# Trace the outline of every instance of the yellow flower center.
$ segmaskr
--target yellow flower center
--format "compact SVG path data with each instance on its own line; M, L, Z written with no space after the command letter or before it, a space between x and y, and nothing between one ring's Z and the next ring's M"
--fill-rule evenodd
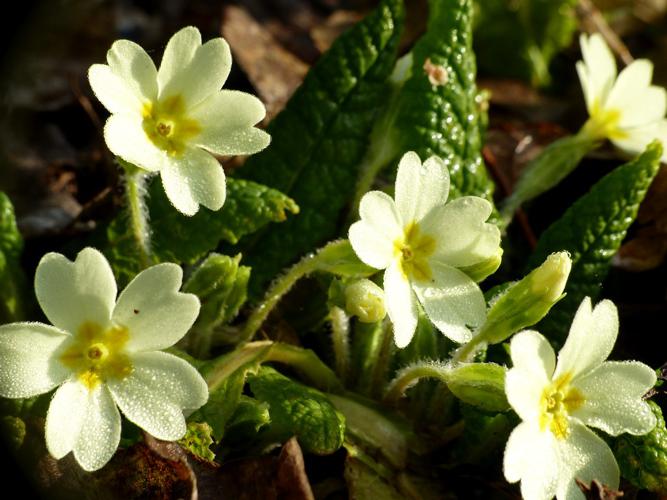
M165 151L172 156L178 156L183 153L188 142L202 131L198 121L187 118L184 101L181 95L175 95L156 103L148 103L143 106L143 129L151 141L159 148Z
M621 117L621 112L617 109L602 109L597 101L593 106L590 118L584 125L584 132L594 139L622 139L628 135L617 127Z
M429 262L429 257L435 252L436 246L436 240L431 236L427 234L423 234L420 229L419 224L413 221L404 228L403 235L394 241L394 254L399 258L401 270L406 278L418 281L429 281L433 278Z
M559 377L544 389L540 399L540 413L539 424L542 431L549 429L557 439L566 439L570 432L568 418L569 414L582 406L585 400L582 394L575 388L570 386L571 374L567 373Z
M120 326L112 326L105 329L96 323L90 322L85 322L79 328L69 345L60 357L62 363L76 373L83 384L91 390L102 382L110 378L122 379L129 375L133 368L129 358L124 349L128 339L128 329Z

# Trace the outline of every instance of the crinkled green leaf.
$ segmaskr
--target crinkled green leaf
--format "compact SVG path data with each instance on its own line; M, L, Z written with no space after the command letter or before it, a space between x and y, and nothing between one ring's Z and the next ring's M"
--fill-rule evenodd
M451 176L451 197L474 195L483 197L492 202L493 184L487 173L481 157L482 140L481 135L479 94L475 83L476 73L475 57L472 48L472 0L430 0L427 32L415 45L413 52L413 63L411 75L404 85L400 97L399 109L395 126L401 142L401 151L415 150L423 160L433 155L439 156L447 163ZM431 65L442 67L446 74L446 82L439 85L431 83L424 67L428 60Z
M242 179L227 178L227 197L223 208L216 212L201 207L199 212L190 218L177 212L168 200L160 183L153 183L150 190L149 206L153 248L155 253L161 261L193 263L208 252L216 248L221 240L234 244L242 237L255 232L271 222L282 222L286 220L288 212L298 213L299 209L295 202L289 197L276 190L260 184Z
M570 45L577 26L577 20L574 10L577 0L476 0L475 47L481 72L494 76L514 77L530 81L535 85L542 86L550 83L549 66L553 57L559 52Z
M248 373L257 371L261 363L271 348L270 344L265 345L253 346L235 350L200 367L201 372L209 386L209 398L206 404L189 417L190 421L208 423L212 428L212 436L218 442L223 436L228 422L236 411L242 395Z
M661 409L655 402L649 401L648 403L657 418L657 425L652 431L645 435L639 436L624 434L614 439L612 447L621 471L621 475L635 486L662 495L667 494L667 430Z
M24 421L19 417L8 415L0 416L0 446L4 444L5 440L11 450L15 451L19 449L23 443L26 433L26 426Z
M20 320L23 314L22 296L25 286L25 279L19 261L23 246L23 239L17 227L12 203L4 193L0 192L0 324Z
M183 291L197 295L200 299L201 307L199 315L187 338L188 349L200 358L209 356L211 337L215 329L232 321L247 298L247 286L250 275L250 267L239 265L242 256L230 257L216 253L212 253L195 269L183 286Z
M298 213L298 207L291 198L271 188L249 181L231 178L227 178L227 200L217 213L202 207L194 217L186 217L175 210L166 197L158 177L150 185L147 203L150 214L149 222L151 234L153 256L156 262L194 263L211 251L216 249L222 240L234 245L241 237L257 231L271 222L281 222L285 220L288 212ZM128 283L142 268L136 244L128 225L127 215L123 211L107 227L104 241L94 243L102 246L120 285Z
M576 310L585 296L595 299L599 294L601 284L607 274L611 259L618 249L629 227L635 219L640 204L659 169L662 146L656 141L649 145L646 151L634 160L616 169L596 183L589 192L578 200L555 222L541 236L537 246L528 264L529 268L537 267L552 252L569 251L572 261L572 269L565 289L566 295L540 324L537 329L560 340L564 339Z
M244 440L250 440L264 427L269 424L271 420L269 409L269 404L257 400L248 396L242 395L237 406L236 410L228 423L227 428L229 438L242 445Z
M251 285L254 295L282 269L338 234L341 214L353 195L360 162L365 153L369 135L378 112L383 105L388 87L387 78L393 67L404 14L403 0L383 0L373 13L338 38L311 70L284 109L267 128L273 140L268 148L249 159L239 173L243 177L276 188L293 198L300 208L300 215L290 219L277 230L270 227L252 243L253 252L244 251L253 270Z
M342 446L345 430L345 418L335 408L323 393L294 381L286 377L270 367L262 366L256 375L248 377L250 389L256 399L269 403L272 433L285 438L295 435L304 451L319 454L331 454Z
M248 371L257 368L250 365L247 365L240 368L231 375L223 380L215 389L210 390L208 402L190 417L190 421L199 422L205 422L211 426L212 430L211 434L217 442L221 440L224 435L227 423L234 413L240 400Z
M187 449L195 455L206 460L213 461L215 458L215 454L211 451L210 446L214 442L212 436L212 429L210 425L204 422L203 423L195 422L188 422L185 436L178 441L180 445Z

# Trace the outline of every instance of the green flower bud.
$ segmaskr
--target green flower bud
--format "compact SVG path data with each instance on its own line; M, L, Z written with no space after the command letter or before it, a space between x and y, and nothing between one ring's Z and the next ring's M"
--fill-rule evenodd
M567 252L559 252L550 255L541 266L535 269L521 280L510 286L505 293L493 302L487 316L487 320L481 328L478 335L481 339L490 344L500 343L519 330L537 323L547 314L553 305L563 297L563 293L571 268L572 262Z
M357 316L361 322L368 323L373 323L382 320L386 314L383 289L368 279L361 279L347 286L345 290L345 301L346 312L351 315Z

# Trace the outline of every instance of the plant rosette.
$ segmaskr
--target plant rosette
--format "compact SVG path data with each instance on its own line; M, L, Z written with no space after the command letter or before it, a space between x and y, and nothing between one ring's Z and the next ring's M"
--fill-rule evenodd
M200 307L199 299L193 294L181 293L182 271L178 265L167 263L150 267L135 277L116 300L117 286L110 267L104 256L96 249L86 248L80 252L73 263L58 253L47 253L39 263L35 277L36 296L51 325L34 322L14 323L0 326L0 396L8 398L27 398L48 392L57 387L47 413L45 430L47 450L58 460L71 452L84 470L91 471L101 468L110 460L118 446L121 432L119 408L128 419L157 438L172 441L182 438L187 430L183 411L200 408L208 399L208 387L198 371L184 360L159 350L172 346L187 333L197 317Z
M521 481L521 494L527 500L556 498L560 500L583 499L584 495L576 484L575 478L588 484L594 479L614 489L619 487L619 467L609 446L589 426L615 436L626 432L635 435L647 434L656 424L656 417L642 397L656 383L656 374L649 366L637 361L605 361L611 352L618 334L618 314L615 306L610 300L603 300L593 308L587 296L578 308L567 339L557 358L549 342L539 332L527 330L514 335L510 345L513 367L506 373L505 386L508 401L523 421L512 431L506 446L504 458L504 475L509 482Z
M394 326L395 344L401 348L407 346L414 334L418 318L418 302L422 305L429 319L448 337L457 342L467 342L472 335L468 327L480 326L485 319L486 305L479 285L460 269L498 258L500 240L500 233L497 227L486 222L492 211L492 206L487 200L474 196L466 196L447 202L450 185L448 168L441 159L434 156L422 163L417 153L409 152L400 159L395 186L395 199L380 191L370 191L363 196L359 210L361 219L350 227L349 240L358 257L366 264L377 269L384 269L384 289L387 312Z
M589 36L582 34L580 40L583 61L578 61L576 67L584 96L589 116L580 133L595 140L608 139L620 149L630 154L638 154L644 151L648 144L657 138L666 144L667 140L667 120L664 115L667 110L667 93L664 88L652 84L653 64L648 59L639 59L634 61L618 73L614 57L601 35L597 33ZM663 162L667 159L663 154Z
M222 155L252 154L265 148L270 143L270 135L253 126L265 117L265 107L259 99L244 92L221 89L229 74L232 60L228 43L219 37L202 44L200 32L194 27L185 27L172 36L167 45L158 71L148 54L137 44L128 40L116 40L107 54L107 64L93 64L89 70L89 81L96 96L112 114L106 122L104 136L108 147L118 157L149 172L159 172L167 196L176 209L186 215L194 215L202 205L212 210L219 210L225 201L226 189L224 172L213 154Z

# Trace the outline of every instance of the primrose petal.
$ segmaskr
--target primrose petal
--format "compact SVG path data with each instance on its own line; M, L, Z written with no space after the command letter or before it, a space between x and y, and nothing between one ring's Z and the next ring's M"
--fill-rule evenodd
M211 153L225 155L253 154L263 149L270 143L270 135L254 126L266 115L264 105L255 97L242 92L221 90L231 68L231 51L223 38L215 38L203 44L198 29L187 26L175 34L168 43L159 70L141 47L127 40L116 41L108 54L109 65L93 65L89 71L89 78L95 93L112 114L104 127L104 136L110 150L125 161L149 172L159 172L167 195L175 208L188 217L194 215L201 205L212 210L219 210L224 203L226 195L225 175L217 160Z
M160 439L176 440L186 431L183 411L192 411L203 405L208 397L207 385L197 370L184 360L157 350L171 346L186 334L199 313L199 299L193 294L181 293L182 271L178 265L166 263L153 266L140 273L121 294L116 304L116 284L108 262L98 250L85 248L73 263L60 254L51 253L44 256L37 267L36 286L40 303L49 317L67 329L36 323L14 323L0 326L0 396L14 398L32 397L58 387L48 410L45 429L47 448L57 460L71 452L84 470L91 471L101 468L111 459L119 443L121 422L118 407L133 421Z
M613 346L618 331L618 315L613 302L605 300L593 307L590 299L586 298L579 307L565 344L559 353L556 365L552 348L544 337L533 331L519 332L511 341L512 368L506 374L505 386L508 402L523 421L512 433L505 450L505 477L510 482L520 481L523 498L551 498L555 493L559 499L583 498L575 479L588 483L595 478L615 490L619 483L619 469L613 454L607 443L586 426L593 426L615 435L626 432L637 435L649 432L656 423L655 416L643 397L656 381L655 371L640 362L604 362ZM529 453L530 461L524 458L523 453Z
M486 314L486 308L482 292L474 280L460 269L489 261L500 264L500 233L497 227L486 222L492 211L491 204L480 197L468 196L447 202L450 186L449 172L444 162L439 157L430 157L423 165L415 152L407 152L400 161L397 175L395 200L385 193L378 191L367 192L361 199L359 210L361 220L353 224L349 231L350 243L360 259L370 266L386 270L384 280L385 297L388 315L394 324L396 346L405 347L410 341L416 328L419 302L430 320L444 335L457 342L465 342L472 337L471 329L482 324Z

